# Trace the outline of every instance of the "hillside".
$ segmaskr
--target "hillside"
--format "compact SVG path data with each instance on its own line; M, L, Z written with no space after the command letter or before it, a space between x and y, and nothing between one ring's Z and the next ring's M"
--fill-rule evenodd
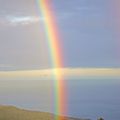
M58 119L60 120L89 120L87 119L82 119L69 117L57 116L49 113L43 112L31 111L17 108L13 106L0 106L0 120L54 120L56 116L58 118L58 117L62 119Z

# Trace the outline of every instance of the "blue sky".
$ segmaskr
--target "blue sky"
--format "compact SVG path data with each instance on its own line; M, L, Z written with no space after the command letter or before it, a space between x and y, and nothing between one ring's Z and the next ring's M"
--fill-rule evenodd
M119 46L118 43L118 39L115 35L114 22L111 11L110 6L111 5L109 0L99 0L101 1L95 0L53 0L54 11L57 21L60 33L62 37L62 43L64 50L63 49L64 59L64 66L67 67L120 67L120 62L118 50ZM20 0L18 1L14 0L8 1L10 0L2 0L0 3L0 62L0 70L5 70L28 69L36 69L47 68L51 67L49 57L47 45L45 38L43 24L44 19L42 17L39 13L38 7L35 0Z

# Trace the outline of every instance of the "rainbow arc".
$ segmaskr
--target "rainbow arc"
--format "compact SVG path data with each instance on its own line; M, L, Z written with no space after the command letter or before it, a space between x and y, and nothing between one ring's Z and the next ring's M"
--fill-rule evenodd
M37 4L39 5L39 10L42 15L43 18L44 16L44 25L46 38L48 45L49 55L50 53L51 58L50 58L52 66L54 69L54 76L53 80L54 78L54 82L55 90L54 88L55 94L55 99L54 97L55 103L55 113L59 115L66 113L66 99L65 95L66 97L65 88L65 82L60 69L58 69L63 67L63 54L61 45L60 41L61 43L61 38L59 34L59 32L56 21L55 16L54 9L53 11L52 1L48 0L37 0Z

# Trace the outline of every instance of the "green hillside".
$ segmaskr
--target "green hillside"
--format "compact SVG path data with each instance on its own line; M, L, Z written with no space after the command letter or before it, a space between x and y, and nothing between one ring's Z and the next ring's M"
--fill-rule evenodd
M59 118L57 117L62 118L59 120L83 120L83 119L69 117L57 116L49 113L43 112L32 111L21 109L11 106L0 106L0 120L55 120L55 118ZM84 119L84 120L88 120L89 119Z

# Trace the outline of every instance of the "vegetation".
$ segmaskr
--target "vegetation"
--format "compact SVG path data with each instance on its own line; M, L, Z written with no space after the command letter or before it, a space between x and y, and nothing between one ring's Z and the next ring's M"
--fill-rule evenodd
M32 111L21 109L11 106L0 106L0 120L57 120L57 118L61 118L58 120L89 120L87 119L82 119L69 117L59 116L54 115L49 113L43 112Z
M99 118L98 120L105 120L103 118Z

